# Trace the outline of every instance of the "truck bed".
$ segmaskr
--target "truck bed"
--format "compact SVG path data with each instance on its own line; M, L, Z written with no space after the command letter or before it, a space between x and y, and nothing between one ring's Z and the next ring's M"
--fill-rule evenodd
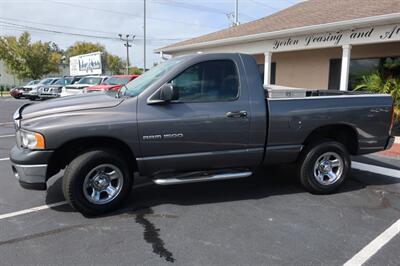
M295 92L286 94L279 92L273 97L266 97L266 104L269 119L267 123L267 139L266 155L264 161L270 163L285 161L289 163L295 161L305 142L307 137L315 131L329 125L329 127L338 126L352 131L357 136L358 144L354 154L363 154L383 150L387 143L387 133L389 130L392 99L390 95L378 94L370 94L355 92L349 92L305 90L301 92L297 89ZM371 127L372 121L376 126ZM272 93L268 91L267 96Z

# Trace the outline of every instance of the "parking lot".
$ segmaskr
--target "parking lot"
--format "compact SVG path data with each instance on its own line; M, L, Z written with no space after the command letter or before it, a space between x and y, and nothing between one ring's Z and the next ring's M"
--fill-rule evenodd
M175 263L181 265L276 265L341 265L347 262L353 265L366 261L365 265L399 265L400 225L400 159L390 159L375 155L353 159L356 163L348 181L337 193L330 195L313 195L306 192L296 182L294 168L284 166L261 169L253 176L247 179L161 187L152 183L144 177L138 177L129 198L118 212L95 218L88 218L72 210L63 200L60 176L53 177L49 182L48 191L32 191L22 189L13 175L8 158L10 149L14 143L14 130L11 117L16 108L26 100L0 99L0 250L1 264L98 264L129 265L133 264L152 265Z

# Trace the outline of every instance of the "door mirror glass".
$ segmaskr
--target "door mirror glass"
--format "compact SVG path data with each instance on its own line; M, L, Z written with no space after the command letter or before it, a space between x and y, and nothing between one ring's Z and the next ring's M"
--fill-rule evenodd
M179 98L176 89L174 89L173 85L169 83L165 83L160 89L160 100L165 102L169 102L173 100L177 100Z

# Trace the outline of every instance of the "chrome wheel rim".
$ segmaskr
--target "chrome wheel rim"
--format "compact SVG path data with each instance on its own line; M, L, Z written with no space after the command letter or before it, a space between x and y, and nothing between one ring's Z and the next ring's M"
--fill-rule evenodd
M84 180L83 187L83 192L86 199L90 202L97 205L101 205L106 204L110 202L116 198L122 190L123 182L123 175L120 169L114 165L110 164L101 164L92 169L86 176Z
M323 185L331 185L337 182L341 177L343 173L344 166L344 162L342 158L338 154L334 152L328 152L321 155L316 161L314 167L314 176L317 182Z

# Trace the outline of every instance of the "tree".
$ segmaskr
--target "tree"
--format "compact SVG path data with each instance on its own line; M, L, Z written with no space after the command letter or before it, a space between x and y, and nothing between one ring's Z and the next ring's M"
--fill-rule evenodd
M390 94L393 98L395 110L394 111L398 121L400 122L400 78L397 74L400 67L400 65L398 62L390 60L387 64L384 64L385 67L380 71L370 74L362 76L361 80L354 90L364 90L376 93L381 93Z
M120 57L109 54L106 55L106 59L107 69L113 74L120 74L123 72L121 71L124 67L123 62L121 58Z
M128 69L128 73L130 74L137 75L141 75L143 71L137 67L133 66L135 67L131 67Z
M83 54L86 54L96 52L100 52L104 53L105 51L105 47L102 45L98 43L84 42L76 42L66 50L66 55L68 59L71 57Z
M50 73L59 73L59 66L61 59L61 54L57 51L58 47L52 42L44 42L38 41L31 44L30 34L24 31L18 39L14 36L10 36L0 37L0 59L3 60L9 72L16 75L20 79L30 78L31 79L39 79L43 76Z

